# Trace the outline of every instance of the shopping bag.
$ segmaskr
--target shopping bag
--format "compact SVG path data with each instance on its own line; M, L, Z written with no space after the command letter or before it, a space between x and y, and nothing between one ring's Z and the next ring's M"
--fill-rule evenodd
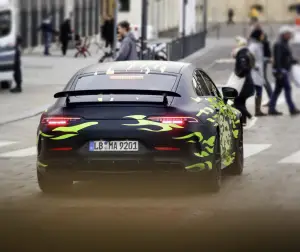
M241 91L245 81L245 80L244 76L243 78L238 77L234 72L232 72L225 86L226 87L230 87L235 89L238 93L239 95Z
M292 66L291 71L290 73L292 82L299 88L300 88L300 65L298 64L296 64Z
M263 86L265 84L265 80L261 73L260 72L256 70L252 70L251 72L251 76L254 83L254 85L259 86Z

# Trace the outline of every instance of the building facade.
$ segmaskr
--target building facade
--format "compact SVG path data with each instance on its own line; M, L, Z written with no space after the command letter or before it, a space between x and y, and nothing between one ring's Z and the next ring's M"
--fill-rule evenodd
M228 9L232 8L236 14L234 18L236 22L248 22L249 18L248 14L252 5L257 4L261 5L263 7L263 11L260 16L260 21L277 22L286 22L294 20L295 14L289 12L289 5L299 3L299 0L207 0L207 21L212 23L217 22L226 22ZM148 0L148 24L154 27L158 32L181 28L182 7L182 0ZM118 16L118 20L128 20L130 23L139 25L141 22L141 0L119 0L120 6ZM192 23L196 22L198 28L200 27L203 19L203 0L188 0L188 4L193 9L186 8L188 9L186 22ZM191 24L189 29L193 29L193 25ZM106 1L112 2L115 0L107 0Z
M295 13L289 12L289 6L293 4L300 3L299 0L208 0L208 21L213 22L223 22L227 20L227 12L229 8L233 9L235 13L235 22L247 22L249 19L248 15L252 5L259 5L263 7L263 10L260 16L260 21L275 22L289 22L295 18Z
M74 31L82 36L92 36L100 33L100 21L101 5L99 0L15 0L15 5L18 9L19 13L19 32L23 39L24 47L27 48L33 48L43 44L43 40L42 35L38 32L38 28L44 19L51 15L53 19L53 28L58 31L61 23L67 18L71 18L72 28Z

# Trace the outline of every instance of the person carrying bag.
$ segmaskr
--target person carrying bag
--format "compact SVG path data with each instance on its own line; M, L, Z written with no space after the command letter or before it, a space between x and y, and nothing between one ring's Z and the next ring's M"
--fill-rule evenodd
M228 86L235 88L238 92L238 96L234 99L234 107L239 110L242 114L242 119L244 127L247 125L247 119L251 120L250 124L254 123L257 118L253 117L246 107L246 103L247 99L253 95L255 91L251 75L251 71L255 65L255 61L253 56L247 47L247 42L245 38L237 37L236 39L238 43L238 47L234 51L232 55L235 59L235 65L234 70L229 80L231 79L232 83L228 82Z

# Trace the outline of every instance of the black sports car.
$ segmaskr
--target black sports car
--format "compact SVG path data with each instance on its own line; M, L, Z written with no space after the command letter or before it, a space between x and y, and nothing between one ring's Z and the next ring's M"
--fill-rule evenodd
M221 169L225 168L231 174L240 175L243 170L243 133L240 112L223 101L233 99L237 94L236 89L222 88L223 97L208 75L202 70L189 63L161 61L128 61L126 62L113 62L89 66L78 71L71 79L63 91L53 95L58 101L42 114L37 133L37 176L39 185L42 191L49 192L70 188L74 181L83 180L84 174L129 173L153 173L157 174L169 172L183 176L188 173L194 176L200 171L205 171L210 190L219 191L221 184Z

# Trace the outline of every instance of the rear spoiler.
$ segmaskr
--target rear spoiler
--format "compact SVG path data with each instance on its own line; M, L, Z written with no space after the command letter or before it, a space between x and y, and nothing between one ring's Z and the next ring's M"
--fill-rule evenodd
M154 90L146 90L126 89L100 89L98 90L83 90L65 91L59 92L54 95L54 98L59 98L66 97L67 99L67 104L70 102L69 97L80 96L102 95L146 95L159 96L163 96L163 102L165 105L168 104L167 96L176 97L181 97L181 95L175 92L170 91Z

